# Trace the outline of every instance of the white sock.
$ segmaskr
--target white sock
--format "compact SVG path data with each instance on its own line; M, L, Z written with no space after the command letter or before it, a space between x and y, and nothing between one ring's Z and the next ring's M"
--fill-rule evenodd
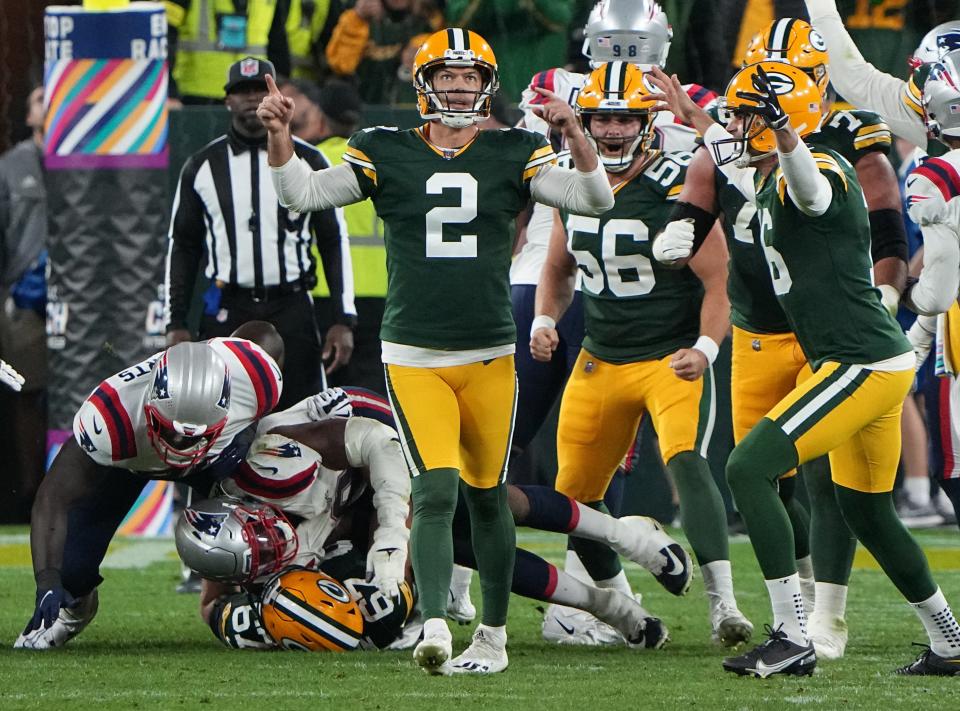
M577 579L587 583L592 583L593 581L576 552L570 549L566 551L564 566L565 572Z
M811 556L808 555L803 558L796 560L796 565L799 576L804 603L805 612L808 617L813 613L815 605L815 583Z
M922 477L912 476L910 477L905 477L903 481L903 486L909 500L918 505L930 504L930 481L928 477Z
M454 565L451 578L450 589L454 596L461 597L468 593L471 585L473 574L473 570L459 565Z
M585 610L589 610L597 588L578 579L565 571L557 570L557 584L549 599L551 603Z
M505 648L507 640L506 626L488 626L480 623L477 628L475 634L480 633L490 642L496 647L501 648Z
M426 619L423 624L423 633L424 639L434 636L440 636L452 639L446 619L441 617Z
M938 586L936 593L926 600L918 603L910 603L918 615L928 635L932 651L942 657L952 657L960 655L960 627L942 592Z
M829 619L833 618L844 619L847 599L848 586L822 582L815 582L815 591L816 607L814 613L818 618L823 617Z
M800 585L799 575L795 573L784 578L765 580L771 601L774 617L773 629L781 629L791 641L797 644L808 645L808 640L806 630L806 622Z
M618 520L609 514L597 510L578 502L572 501L579 514L577 526L567 533L591 540L610 543L617 533Z
M712 606L718 601L723 601L736 608L736 601L734 596L731 564L729 560L718 560L701 566L701 571L706 591Z
M596 581L597 587L607 589L613 589L623 593L631 597L633 596L633 592L625 573L622 569L615 577L605 580L600 580Z
M812 558L809 554L803 558L797 559L796 562L797 572L801 578L814 578L814 573L812 563Z

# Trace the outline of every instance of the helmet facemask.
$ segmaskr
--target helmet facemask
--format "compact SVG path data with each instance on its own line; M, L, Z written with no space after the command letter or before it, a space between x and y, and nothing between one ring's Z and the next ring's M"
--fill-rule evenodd
M757 115L728 108L726 97L720 96L718 100L718 118L726 128L736 115L742 119L742 136L712 141L711 148L716 165L720 166L733 163L739 168L745 168L773 154L776 149L772 132Z
M472 50L457 50L447 49L447 55L461 54L465 56L434 60L420 67L414 75L414 83L420 99L419 104L422 118L429 120L439 119L443 124L453 128L464 128L481 122L489 118L492 99L499 89L499 83L495 67L473 57ZM438 91L432 86L435 73L445 67L474 68L481 74L481 88L477 91L455 89ZM449 99L452 94L472 94L474 98L471 108L463 109L451 109Z
M647 153L651 148L654 139L653 124L653 116L650 112L630 111L584 111L579 111L581 124L587 139L596 152L601 163L606 171L612 173L621 173L630 168L638 152L642 154ZM600 115L636 117L640 119L641 125L639 132L634 135L597 138L591 131L592 118ZM609 146L619 143L620 150L619 155L611 155L603 151L602 146Z
M235 508L233 514L242 524L242 535L249 547L249 555L245 556L244 567L248 577L243 582L249 582L276 573L292 563L298 552L299 542L295 528L283 513L265 504L254 508L241 505Z
M176 469L187 469L202 461L224 429L227 419L225 415L219 422L212 425L194 424L166 419L155 405L148 403L144 407L147 423L147 431L150 442L164 463Z

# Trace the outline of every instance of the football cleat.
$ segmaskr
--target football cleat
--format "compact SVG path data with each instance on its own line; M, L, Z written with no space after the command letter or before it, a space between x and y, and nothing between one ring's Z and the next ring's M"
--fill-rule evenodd
M99 603L98 592L96 588L85 596L78 598L72 608L61 607L57 618L49 628L41 627L31 632L20 635L14 645L15 649L29 649L42 650L61 647L81 632L93 619L98 611Z
M752 636L753 628L752 624L735 605L721 599L711 606L712 641L726 647L734 647L742 643L748 642ZM714 598L710 598L712 603Z
M386 647L389 650L403 650L412 649L423 637L423 619L418 609L415 609L411 616L404 625L400 635Z
M452 660L449 666L452 673L457 674L492 674L504 671L508 665L508 657L506 651L506 634L502 632L498 634L480 624L474 634L470 646L461 654Z
M824 615L818 615L815 609L808 621L808 635L815 648L818 658L830 660L843 658L848 638L848 627L843 617L828 617Z
M451 671L449 661L452 656L452 636L444 624L435 626L430 634L426 634L426 629L424 629L424 639L418 643L414 650L413 655L415 662L426 672L431 675L449 675Z
M780 626L775 630L769 625L764 625L768 639L745 654L735 657L726 658L723 662L724 670L743 676L753 676L761 679L777 674L801 676L812 675L816 665L816 654L812 643L802 645L791 642Z
M542 635L545 641L563 645L600 646L617 645L623 643L623 637L617 630L588 613L574 608L551 604L547 609L542 626Z
M689 556L679 543L670 537L658 522L651 518L642 516L629 516L619 519L619 528L620 536L617 541L612 542L612 546L617 553L649 570L663 587L673 595L682 596L689 590L692 579L693 566Z
M926 645L917 645L923 646L924 650L914 662L895 670L895 674L904 675L927 676L960 676L960 655L949 657L943 657L937 654Z
M605 597L596 611L597 618L619 631L628 647L636 648L660 649L668 640L668 630L660 619L653 616L641 606L637 600L616 590L601 590Z

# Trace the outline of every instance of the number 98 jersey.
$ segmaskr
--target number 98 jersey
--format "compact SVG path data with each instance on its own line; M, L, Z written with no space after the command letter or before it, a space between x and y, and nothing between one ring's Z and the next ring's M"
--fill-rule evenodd
M343 158L353 167L364 196L370 197L384 223L389 285L380 337L387 342L428 349L463 350L490 348L516 342L508 276L514 239L513 220L530 198L530 181L543 166L555 161L555 154L544 137L522 129L480 131L472 141L458 150L442 150L430 143L425 127L404 131L379 127L359 132L351 138Z

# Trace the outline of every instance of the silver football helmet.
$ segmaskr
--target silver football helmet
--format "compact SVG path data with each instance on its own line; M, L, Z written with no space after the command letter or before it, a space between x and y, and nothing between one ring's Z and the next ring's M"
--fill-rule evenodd
M298 552L298 538L295 528L280 511L265 503L220 497L194 503L183 510L175 529L175 541L177 550L183 563L206 579L236 584L243 584L277 572L291 564Z
M184 342L167 348L153 366L153 382L144 405L148 434L151 444L166 464L176 469L186 469L202 460L221 433L226 424L230 401L230 375L224 360L206 343Z
M936 62L948 52L955 49L960 49L960 19L943 23L930 30L923 38L914 54L908 61L911 67L915 69L921 65Z
M930 73L923 87L922 104L924 110L926 126L931 134L936 137L946 136L960 139L960 49L955 49L943 55L941 59L931 66Z
M661 67L665 65L673 33L667 17L659 4L653 0L600 0L594 7L584 28L585 35L583 53L590 61L591 66L596 69L605 62L622 61L638 64L646 70L655 65Z

